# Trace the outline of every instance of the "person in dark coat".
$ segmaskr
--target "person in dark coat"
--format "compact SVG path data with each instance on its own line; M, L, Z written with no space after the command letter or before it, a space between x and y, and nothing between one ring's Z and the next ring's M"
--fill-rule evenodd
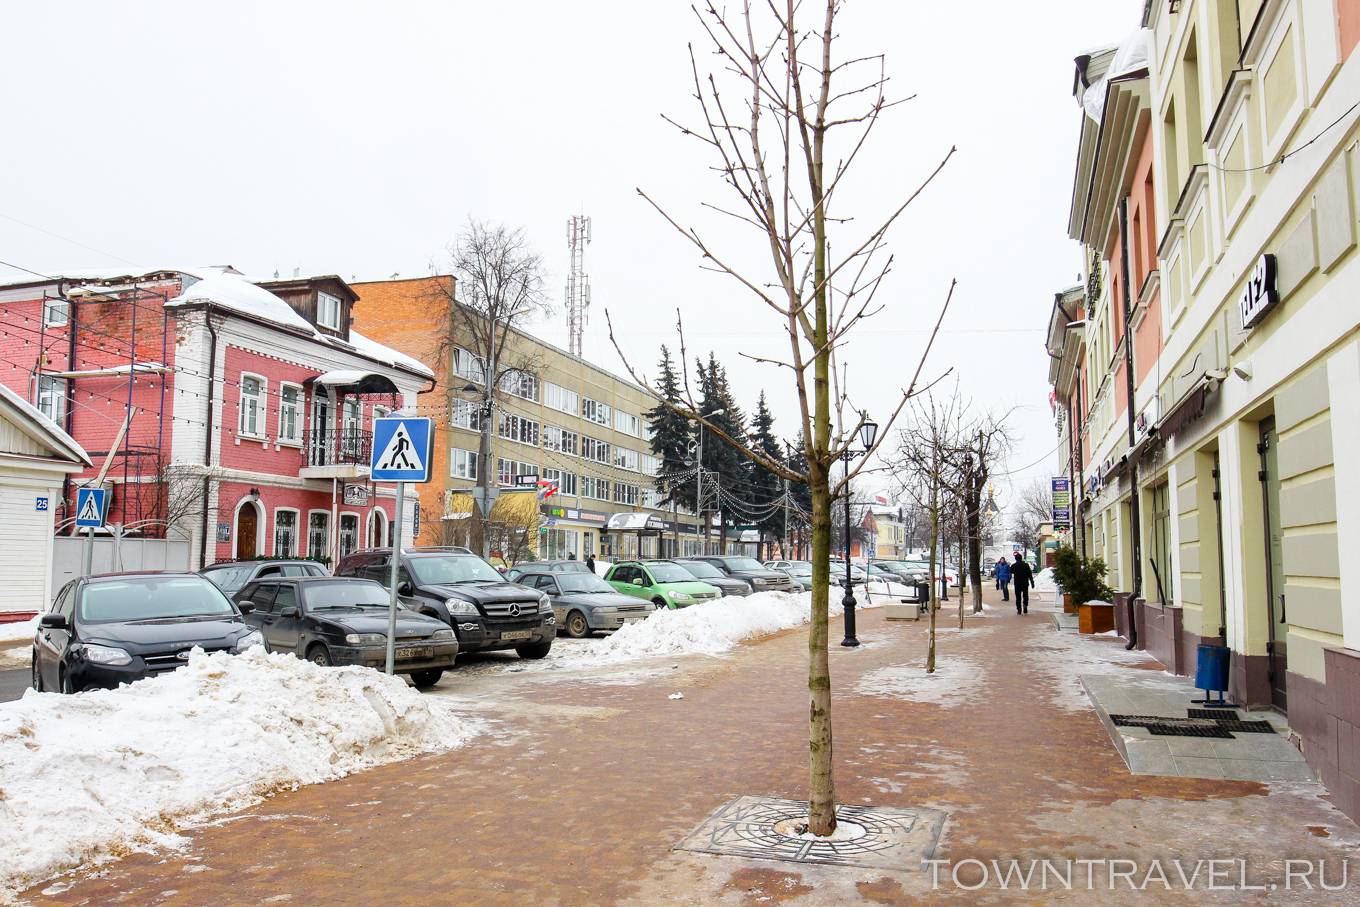
M588 553L584 562L592 574L596 572L595 560L592 553Z
M1017 552L1014 556L1014 563L1009 570L1015 585L1017 614L1027 614L1029 601L1029 590L1034 584L1033 572L1029 564L1022 558L1021 554Z
M1009 564L1003 556L999 558L995 568L995 575L998 589L1003 592L1003 601L1009 601L1009 585L1011 577L1011 569Z

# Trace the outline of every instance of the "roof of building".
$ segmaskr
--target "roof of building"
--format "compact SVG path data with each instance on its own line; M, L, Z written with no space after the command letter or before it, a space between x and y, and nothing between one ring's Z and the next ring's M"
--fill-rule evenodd
M0 402L7 404L24 421L18 426L23 430L64 458L88 466L92 466L92 461L81 445L56 423L38 410L6 385L0 383Z

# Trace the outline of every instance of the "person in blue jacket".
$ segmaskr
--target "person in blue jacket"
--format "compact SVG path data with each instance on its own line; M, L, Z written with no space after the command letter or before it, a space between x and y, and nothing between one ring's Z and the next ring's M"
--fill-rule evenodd
M1003 595L1003 601L1009 601L1009 584L1011 573L1010 565L1003 556L999 558L995 568L995 576L998 589L1002 591Z

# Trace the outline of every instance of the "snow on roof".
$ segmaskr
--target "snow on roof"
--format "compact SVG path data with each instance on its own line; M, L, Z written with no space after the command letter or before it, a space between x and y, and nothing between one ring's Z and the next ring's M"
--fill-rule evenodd
M351 329L349 335L350 344L360 354L387 364L407 368L433 379L433 371L417 359L381 344Z
M183 290L180 295L166 302L167 308L200 303L209 303L299 330L319 338L323 336L305 319L281 298L239 276L218 271L210 271ZM191 278L196 275L186 272Z
M89 466L93 463L83 448L57 424L4 384L0 384L0 397L13 406L30 421L32 425L58 453L65 453L69 458Z

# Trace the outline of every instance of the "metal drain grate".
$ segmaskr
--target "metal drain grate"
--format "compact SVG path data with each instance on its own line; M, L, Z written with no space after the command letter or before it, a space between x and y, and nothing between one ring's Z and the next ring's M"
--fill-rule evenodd
M1276 733L1276 729L1269 721L1263 720L1248 721L1234 720L1221 720L1215 723L1226 730L1243 733Z
M1144 725L1153 736L1197 737L1204 738L1233 739L1233 735L1225 728L1217 724L1209 723L1198 725L1175 723L1151 723Z
M1193 719L1226 720L1239 720L1239 716L1235 709L1188 709L1187 712L1188 717Z

